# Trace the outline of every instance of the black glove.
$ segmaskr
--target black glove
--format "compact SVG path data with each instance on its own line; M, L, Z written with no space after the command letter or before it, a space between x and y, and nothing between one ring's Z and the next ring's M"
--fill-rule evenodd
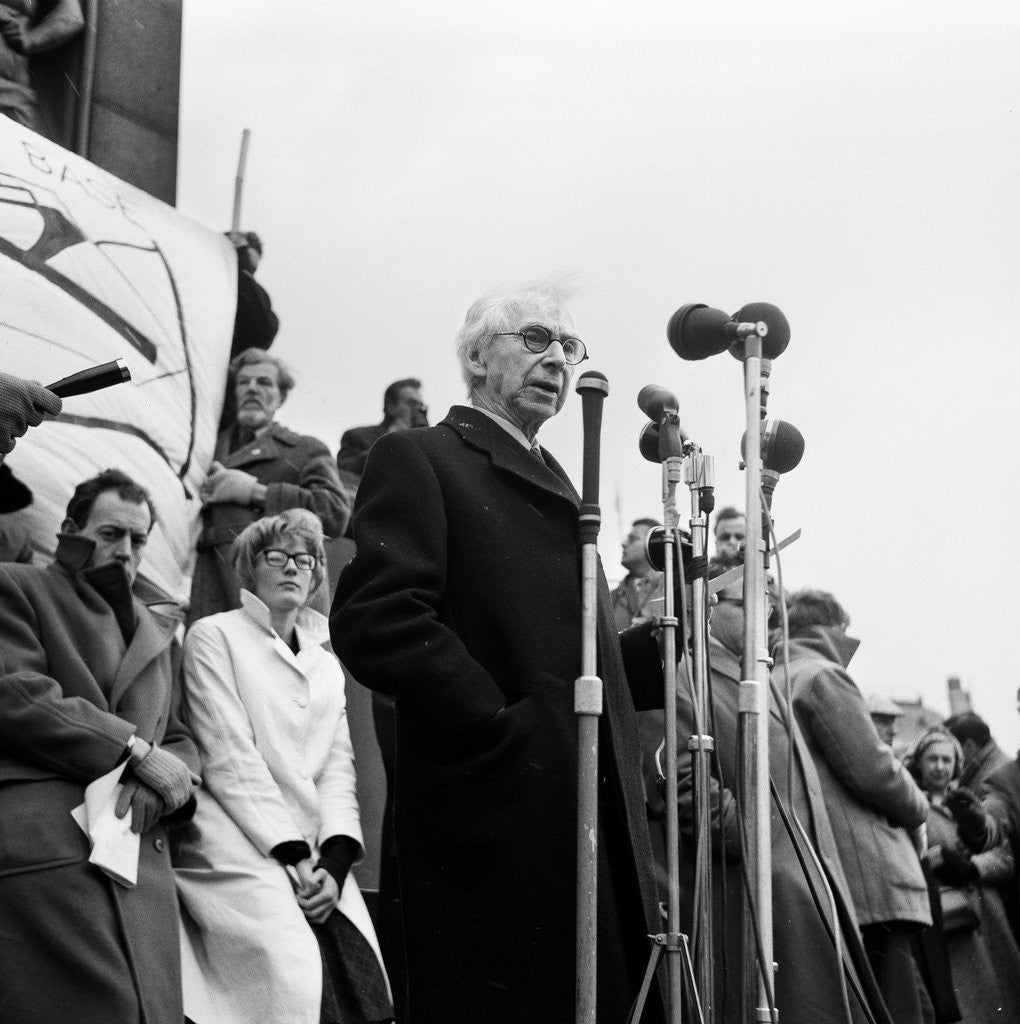
M953 815L956 822L958 835L970 851L979 852L983 847L987 838L986 815L979 798L967 787L959 787L945 794L945 804Z
M271 849L270 853L280 864L292 866L297 864L301 861L307 859L311 856L311 851L307 842L303 840L288 840L278 844Z
M350 868L357 856L360 848L356 840L348 836L338 835L327 838L322 844L320 861L316 864L316 868L323 868L333 877L341 891Z
M934 869L935 876L942 884L958 886L977 881L980 872L968 853L949 847L942 847L942 864Z

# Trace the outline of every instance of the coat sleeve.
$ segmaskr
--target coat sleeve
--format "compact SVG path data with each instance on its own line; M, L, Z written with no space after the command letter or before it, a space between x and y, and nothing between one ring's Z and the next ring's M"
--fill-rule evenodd
M86 784L113 769L126 756L126 745L136 726L83 697L66 695L59 679L51 675L50 661L41 638L36 609L23 588L0 566L0 634L3 638L0 678L0 749L31 765Z
M341 437L337 460L338 468L361 476L365 469L368 453L375 439L366 435L364 428L352 428L344 432Z
M184 682L185 714L201 756L203 784L265 856L279 843L300 840L304 837L266 763L256 747L252 725L237 686L229 639L220 628L206 620L198 620L185 637Z
M915 828L927 820L928 801L909 773L880 739L858 688L845 671L829 662L811 662L808 669L812 674L804 686L795 686L794 706L803 729L810 734L830 770L862 803L883 813L893 825Z
M341 536L347 527L351 512L351 501L339 478L336 464L330 452L322 442L305 437L294 453L300 461L300 474L296 483L283 482L267 483L264 515L275 515L289 508L299 507L309 509L318 515L322 521L324 534L331 538Z
M320 844L330 837L340 835L347 836L357 841L363 849L364 845L356 787L356 767L347 714L345 697L327 760L322 771L316 779L316 787L320 800L321 822L318 838ZM324 658L328 658L336 668L339 690L344 691L344 678L332 655L322 651Z
M504 705L504 695L486 669L474 659L444 616L447 517L441 484L424 451L407 435L393 432L380 439L372 448L359 489L355 527L357 553L341 574L329 619L333 648L357 679L371 689L396 695L398 707L441 741L463 738L473 727L497 714Z

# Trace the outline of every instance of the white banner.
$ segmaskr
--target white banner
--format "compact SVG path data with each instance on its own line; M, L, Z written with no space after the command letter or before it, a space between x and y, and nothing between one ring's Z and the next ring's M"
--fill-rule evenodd
M186 596L200 505L196 491L211 462L227 371L236 298L236 256L228 240L180 215L171 207L7 119L0 116L0 369L47 384L87 367L122 356L131 370L132 381L93 394L65 399L62 417L29 431L5 462L35 493L34 505L17 515L30 525L37 562L50 557L74 485L108 467L119 468L151 491L158 515L141 571L178 597Z

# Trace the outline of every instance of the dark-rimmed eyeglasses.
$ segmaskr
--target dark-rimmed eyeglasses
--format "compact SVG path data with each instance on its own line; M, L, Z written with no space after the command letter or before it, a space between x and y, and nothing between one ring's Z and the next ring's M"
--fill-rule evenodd
M307 552L289 553L280 549L266 549L261 552L261 556L267 565L274 568L284 568L289 561L293 561L296 569L309 571L314 570L317 564L317 556Z
M516 336L521 338L529 351L538 354L545 352L553 341L558 341L561 345L564 355L565 362L570 365L576 365L588 358L585 345L579 338L564 335L556 338L546 327L538 325L527 328L523 331L505 332L498 332L492 336Z

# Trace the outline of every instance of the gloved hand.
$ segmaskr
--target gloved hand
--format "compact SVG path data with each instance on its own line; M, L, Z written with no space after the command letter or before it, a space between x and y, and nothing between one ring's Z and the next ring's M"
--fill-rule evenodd
M967 787L959 787L950 791L946 794L944 802L953 815L957 825L957 831L960 838L971 851L980 851L984 845L987 835L985 811L978 797Z
M254 476L238 469L227 469L218 462L214 462L207 477L201 486L200 493L205 504L230 503L246 506L251 504L252 495L258 481Z
M26 380L0 372L0 457L14 449L17 438L21 436L31 427L38 426L45 415L59 415L63 404L59 397L35 381ZM2 25L0 29L5 34L6 25Z
M133 766L134 775L158 794L165 804L166 813L172 813L180 808L190 799L193 789L191 773L186 764L175 755L153 744L143 759Z
M949 885L964 885L977 880L980 872L968 853L949 847L943 847L941 853L941 864L934 869L934 873L939 882Z
M130 807L132 813L131 830L142 836L161 819L166 811L166 806L162 798L151 788L137 779L130 779L124 783L115 807L116 817L123 818Z

